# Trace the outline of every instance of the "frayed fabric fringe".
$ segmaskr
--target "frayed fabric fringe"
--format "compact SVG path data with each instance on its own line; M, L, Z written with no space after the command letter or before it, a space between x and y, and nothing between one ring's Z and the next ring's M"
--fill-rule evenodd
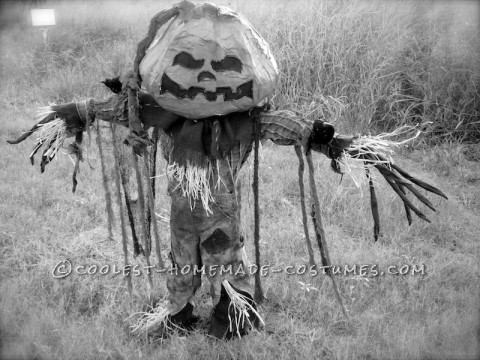
M337 160L344 173L350 176L358 188L366 180L375 182L376 179L371 174L366 178L362 176L360 177L356 175L357 171L363 172L365 165L365 157L369 157L368 165L383 164L388 167L394 162L391 156L394 152L394 149L411 141L418 137L422 133L416 127L408 126L403 126L390 133L386 133L373 136L363 136L355 137L350 145L344 152L342 157ZM409 138L399 141L395 141L394 139L410 133L413 133Z
M187 197L190 201L190 206L193 211L197 201L200 201L206 212L212 214L213 212L210 206L214 201L212 193L212 185L216 190L223 181L218 174L218 169L216 170L218 179L214 180L215 175L214 166L210 160L205 167L195 165L188 161L186 165L182 165L175 163L169 165L167 173L174 178L179 183L175 189L180 188L184 197Z
M35 154L42 146L42 145L46 144L47 148L43 155L44 157L48 157L49 160L53 159L58 151L63 145L64 141L68 136L66 129L65 123L62 119L58 118L47 123L39 125L36 131L38 135L36 139L34 149L30 155L31 160ZM47 116L53 112L45 112L44 115Z

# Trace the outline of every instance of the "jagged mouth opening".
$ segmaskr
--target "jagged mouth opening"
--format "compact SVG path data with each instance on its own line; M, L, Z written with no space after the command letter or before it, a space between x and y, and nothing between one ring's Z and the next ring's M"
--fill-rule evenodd
M203 94L208 101L216 101L218 95L224 95L224 101L231 101L240 99L244 97L248 97L253 99L253 79L237 87L235 92L229 87L217 87L215 91L207 91L204 87L193 86L186 89L171 79L165 74L163 74L160 90L161 95L167 92L170 93L179 99L183 99L187 98L192 100L199 94Z

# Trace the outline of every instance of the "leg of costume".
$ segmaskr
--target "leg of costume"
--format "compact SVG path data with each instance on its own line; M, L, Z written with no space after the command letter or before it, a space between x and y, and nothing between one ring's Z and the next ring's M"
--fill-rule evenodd
M212 213L207 214L199 201L192 210L190 201L178 190L170 191L172 199L171 224L172 258L177 267L177 271L171 273L167 281L167 286L170 293L169 300L174 309L182 309L189 301L200 284L201 272L195 272L194 269L203 269L211 284L211 293L215 307L211 320L210 333L219 338L245 334L249 320L252 324L257 325L256 317L251 311L240 320L231 304L231 294L238 294L255 309L249 282L248 268L246 263L243 239L240 235L239 225L240 217L240 206L234 191L213 195L214 200L211 205ZM229 282L226 287L225 281Z
M201 221L198 226L200 238L200 248L202 260L206 270L206 274L211 284L211 293L214 305L219 301L221 290L221 284L223 280L227 280L238 289L247 292L251 291L244 249L243 238L240 234L240 205L238 204L234 193L214 194L214 202L211 206L213 213L208 215L203 211L199 213Z
M209 334L219 338L230 338L236 335L241 336L245 335L249 326L258 326L258 318L250 309L257 310L251 294L252 289L249 282L249 273L244 246L243 238L240 234L240 197L233 193L215 194L214 198L215 202L211 206L213 214L205 218L201 225L200 232L201 243L200 248L203 262L206 269L212 269L212 273L206 272L211 284L211 293L215 307L210 320ZM239 309L235 304L232 297L242 299Z
M167 287L169 291L169 301L175 309L182 309L193 296L198 287L201 285L201 273L194 271L202 266L199 248L199 242L200 240L196 225L195 212L190 209L189 200L177 191L171 194L172 198L171 215L170 226L171 224L171 250L172 260L176 268L169 275L167 281Z

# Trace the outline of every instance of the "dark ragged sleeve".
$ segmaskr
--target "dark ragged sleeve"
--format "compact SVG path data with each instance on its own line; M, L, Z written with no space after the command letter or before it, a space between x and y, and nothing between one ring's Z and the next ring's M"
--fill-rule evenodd
M139 117L145 130L151 127L158 127L162 129L168 129L175 120L178 119L178 116L164 109L159 105L155 101L150 95L144 92L139 92L139 100L140 108ZM96 119L100 119L109 122L115 122L127 127L129 126L127 102L127 97L122 94L114 95L104 101L99 101L93 100L93 107Z
M300 117L294 114L293 112L285 110L274 111L263 113L260 116L262 138L268 139L279 145L301 145L306 143L311 134L313 125L312 121Z

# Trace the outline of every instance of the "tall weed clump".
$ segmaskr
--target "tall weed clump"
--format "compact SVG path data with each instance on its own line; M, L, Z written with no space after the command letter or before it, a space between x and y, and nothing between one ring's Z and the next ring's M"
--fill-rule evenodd
M480 47L477 39L480 34L477 13L478 7L475 3L395 2L375 1L371 2L354 0L341 2L325 1L321 2L305 1L283 3L274 10L267 25L264 18L259 21L258 26L271 45L281 69L281 85L277 98L277 106L296 106L311 116L324 117L335 122L341 130L349 132L389 131L398 126L431 123L423 128L428 131L430 139L443 140L480 140L480 97L478 91L480 83ZM252 14L253 20L257 19L259 15Z

